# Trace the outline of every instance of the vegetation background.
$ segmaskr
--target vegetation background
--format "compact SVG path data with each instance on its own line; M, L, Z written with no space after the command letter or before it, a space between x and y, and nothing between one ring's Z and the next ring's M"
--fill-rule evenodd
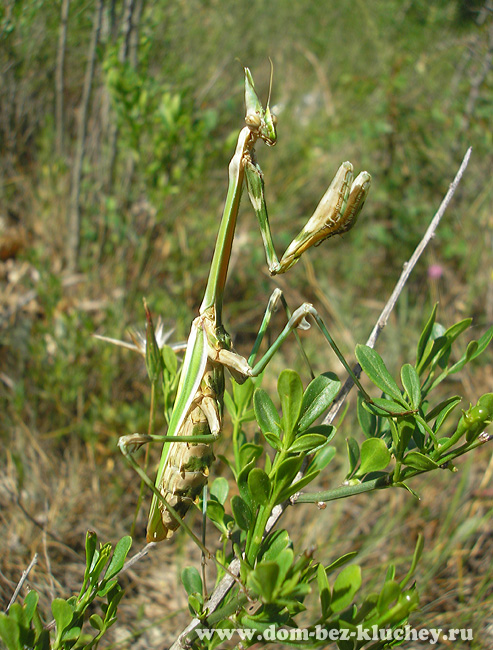
M442 225L411 279L377 347L391 370L413 356L418 332L435 301L440 300L439 319L446 325L473 315L476 339L493 320L492 215L493 2L465 0L282 1L225 2L220 0L5 0L0 9L0 203L1 345L0 598L2 610L35 551L41 558L30 578L48 612L51 599L77 589L84 569L83 546L87 528L114 542L132 528L139 482L115 448L119 435L146 430L150 396L142 357L91 338L96 333L123 339L129 326L144 326L142 296L173 331L174 340L183 340L200 303L227 184L226 168L244 118L242 64L251 67L261 97L269 92L269 56L275 62L272 101L279 118L279 141L274 151L258 146L279 253L310 214L343 159L373 174L373 187L357 229L310 252L286 277L268 278L257 227L246 199L240 217L226 299L227 325L240 352L249 352L266 301L275 286L282 287L292 307L307 299L317 305L348 357L367 336L397 277L435 211L469 144L473 146L472 161ZM284 520L299 550L315 544L318 561L358 548L368 584L380 578L388 560L407 567L418 532L425 533L425 553L418 571L422 608L412 622L417 626L473 628L472 648L493 648L492 452L486 447L461 464L460 473L412 483L423 499L417 504L408 493L362 496L332 504L322 514L300 506ZM129 572L112 647L165 647L189 617L179 576L182 566L199 561L197 550L179 533ZM472 401L492 386L492 369L484 360L449 389ZM316 371L339 370L329 348L312 332L303 339ZM285 347L266 378L267 390L282 367L302 367L294 345ZM337 443L343 451L345 435L358 436L357 421L348 414ZM139 515L134 550L144 545L145 507ZM228 423L218 451L228 455ZM323 479L334 484L345 474L342 460L337 474ZM217 475L227 471L219 462L211 470Z

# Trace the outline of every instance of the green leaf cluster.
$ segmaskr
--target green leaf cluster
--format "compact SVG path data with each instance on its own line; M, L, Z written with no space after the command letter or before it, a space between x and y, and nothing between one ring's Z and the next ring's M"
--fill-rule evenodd
M128 536L121 538L113 549L110 543L98 545L97 534L89 531L86 537L86 566L81 589L78 595L67 599L55 598L52 603L51 608L55 624L54 639L43 623L38 607L39 596L34 590L28 593L22 605L15 603L11 606L7 614L0 613L0 637L8 650L51 650L88 649L97 648L106 631L117 621L117 609L124 592L117 582L117 575L122 569L133 540ZM97 599L104 600L101 604L101 614L93 613L92 603ZM83 630L83 626L86 620L96 633Z

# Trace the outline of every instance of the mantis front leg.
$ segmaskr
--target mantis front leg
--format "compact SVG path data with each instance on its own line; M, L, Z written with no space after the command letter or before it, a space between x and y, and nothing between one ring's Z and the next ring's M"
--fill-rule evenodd
M298 235L292 241L279 262L274 248L265 199L263 173L252 156L245 164L245 171L248 193L259 223L270 273L274 275L283 273L293 266L307 249L335 235L340 235L350 230L355 224L370 189L371 177L366 171L361 172L353 182L353 165L349 162L345 162L341 165L328 189L320 201L312 216Z

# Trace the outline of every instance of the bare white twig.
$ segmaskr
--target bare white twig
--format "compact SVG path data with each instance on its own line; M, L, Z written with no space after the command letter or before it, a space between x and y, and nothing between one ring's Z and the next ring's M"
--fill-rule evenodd
M30 572L38 560L38 555L36 552L26 570L24 570L15 590L5 611L6 614L17 598L24 583L27 579Z
M140 551L136 553L133 557L126 561L120 573L124 572L131 568L135 564L149 553L150 550L156 546L156 542L148 542Z

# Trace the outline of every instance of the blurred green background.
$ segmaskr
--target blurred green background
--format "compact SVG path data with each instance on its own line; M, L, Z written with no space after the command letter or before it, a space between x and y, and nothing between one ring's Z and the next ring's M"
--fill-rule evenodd
M35 550L45 549L34 580L46 596L75 587L81 570L77 560L88 527L113 540L130 530L139 485L116 452L117 436L146 429L150 394L141 357L91 338L94 333L125 339L128 326L144 326L143 300L183 341L202 297L227 185L227 169L244 116L242 65L251 67L260 97L267 99L271 57L274 69L271 104L279 119L277 147L257 146L278 254L283 250L310 215L340 163L346 159L373 175L372 189L356 229L311 251L285 276L273 281L268 275L256 222L246 198L241 210L225 301L225 321L239 351L248 354L270 292L279 285L293 308L306 300L314 303L351 360L355 343L365 341L395 282L435 212L469 145L474 149L469 167L437 234L414 271L378 347L392 370L415 350L418 329L439 299L439 319L447 326L462 317L473 316L475 338L493 321L492 226L493 3L464 0L266 1L38 0L6 0L0 8L0 276L2 281L0 371L2 469L1 488L0 598L9 601L11 583ZM420 506L404 495L374 499L358 497L352 505L335 505L321 529L305 527L299 542L333 549L342 544L356 546L374 569L397 554L404 563L413 551L412 537L424 529L427 542L422 592L428 624L475 627L477 648L493 645L491 568L480 560L491 555L491 465L487 448L464 464L462 477L445 475L442 484L412 486L424 495ZM153 585L131 584L129 606L145 620L166 616L162 608L183 606L184 599L169 591L179 567L193 553L180 538L172 543L179 558L166 560L161 579L152 568ZM491 367L483 360L451 390L472 400L493 385ZM316 371L341 370L316 333L303 339ZM273 363L272 377L285 366L302 367L294 344ZM284 322L279 312L273 331Z

